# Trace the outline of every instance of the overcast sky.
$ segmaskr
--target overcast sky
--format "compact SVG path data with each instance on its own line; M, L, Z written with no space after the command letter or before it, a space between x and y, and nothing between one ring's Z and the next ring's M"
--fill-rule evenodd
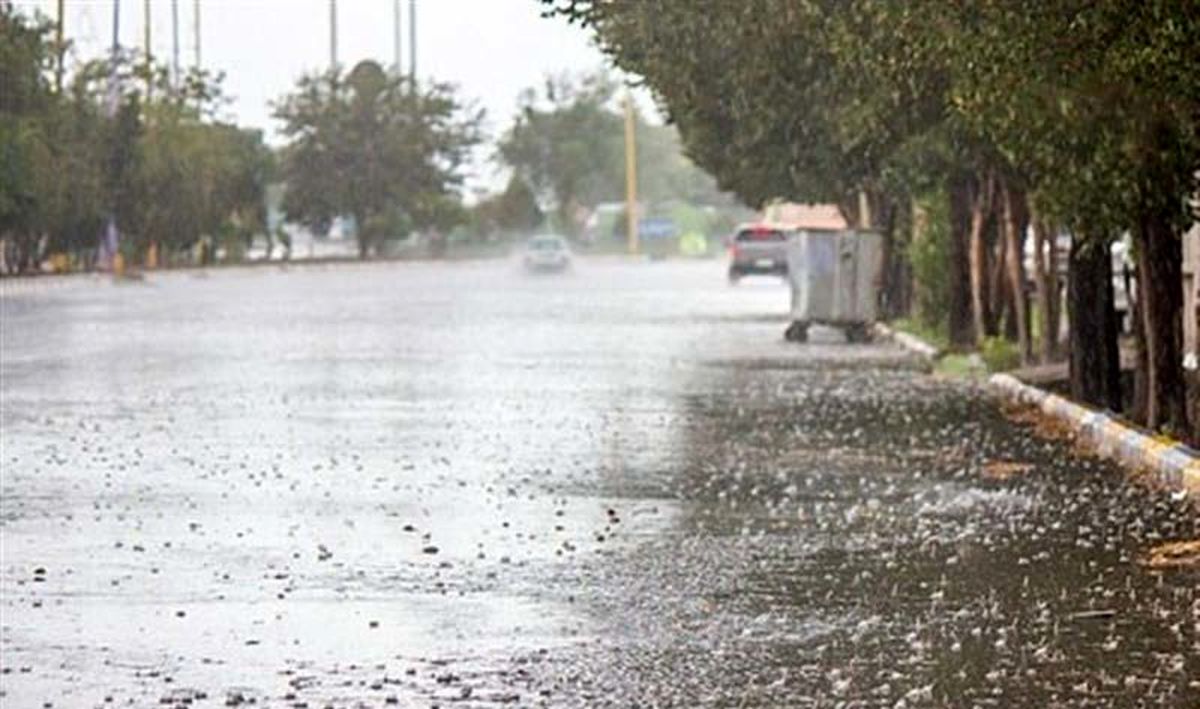
M417 0L417 65L420 76L456 83L466 97L475 98L487 110L489 134L495 135L513 115L517 94L549 73L590 71L604 65L604 56L591 44L587 33L559 18L540 18L541 5L535 0ZM273 140L269 102L286 93L301 73L325 68L329 61L329 0L201 0L202 61L205 67L226 72L225 89L234 98L230 116L241 124L265 128ZM337 0L339 61L348 67L366 57L390 64L393 56L393 0ZM77 55L89 59L105 51L111 41L113 0L66 0L65 34L75 43ZM152 51L169 62L172 50L171 0L151 0ZM144 0L120 0L120 43L142 46L145 23ZM190 65L193 57L193 0L178 0L181 64ZM55 0L17 0L16 5L53 15ZM407 72L409 0L403 0L403 61Z

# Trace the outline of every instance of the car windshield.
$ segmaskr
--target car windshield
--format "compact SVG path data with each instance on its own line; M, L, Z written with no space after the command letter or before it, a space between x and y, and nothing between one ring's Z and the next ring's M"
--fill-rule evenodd
M529 249L535 251L553 251L562 250L564 246L561 240L555 237L549 238L532 239L528 244Z
M781 242L786 240L786 236L784 232L778 229L757 227L740 230L736 236L736 241L741 242Z

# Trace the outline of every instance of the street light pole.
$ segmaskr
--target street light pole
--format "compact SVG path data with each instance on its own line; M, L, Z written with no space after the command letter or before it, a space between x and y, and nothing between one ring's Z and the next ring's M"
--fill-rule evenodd
M393 47L394 51L393 64L393 70L398 78L402 73L401 61L402 13L401 0L393 0L394 19L393 34Z
M172 14L173 48L173 60L172 64L173 82L173 86L177 91L179 87L180 76L179 33L178 0L172 0L171 6Z
M336 71L338 64L337 27L337 9L336 0L330 0L329 8L330 10L330 71Z
M410 87L415 91L417 75L417 44L416 46L417 34L416 0L410 0L409 7L409 54L410 60L409 65Z
M56 55L55 78L56 93L61 94L62 90L65 48L64 43L64 0L57 0L56 41Z
M108 107L111 118L116 116L118 104L118 64L120 52L119 37L120 13L120 0L113 0L112 33L112 38L110 62L110 70L108 90Z
M108 107L110 119L116 122L118 118L119 107L118 64L120 56L119 31L120 23L120 0L113 0L112 39L109 82L108 89ZM108 221L102 235L100 251L114 275L120 276L125 268L119 249L119 230L117 224L117 204L114 196ZM115 185L118 176L114 173L109 176Z
M193 7L193 22L194 44L194 65L198 71L202 65L201 40L202 35L201 28L201 21L200 0L194 0Z
M144 43L146 80L146 98L148 103L151 96L153 80L152 37L152 23L151 0L144 0L143 8L144 20Z
M627 89L624 100L625 118L625 151L626 173L626 207L628 248L629 254L637 254L639 250L637 199L636 135L632 97Z

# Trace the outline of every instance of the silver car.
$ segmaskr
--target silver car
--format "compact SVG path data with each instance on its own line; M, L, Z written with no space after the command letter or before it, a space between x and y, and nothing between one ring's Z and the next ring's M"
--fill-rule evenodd
M570 250L566 241L562 236L549 234L535 236L529 239L525 245L521 262L528 271L560 271L569 267L571 262Z
M730 245L730 261L728 276L731 283L736 283L742 276L759 274L787 277L787 254L788 232L778 227L767 225L746 225L739 228L732 238Z

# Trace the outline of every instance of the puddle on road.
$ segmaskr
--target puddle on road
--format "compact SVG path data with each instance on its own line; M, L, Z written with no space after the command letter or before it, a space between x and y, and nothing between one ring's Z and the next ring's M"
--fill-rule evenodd
M151 602L101 598L65 599L61 606L48 602L36 615L36 626L20 630L5 630L6 706L40 706L44 700L67 706L97 706L105 703L145 705L189 688L219 701L235 692L273 702L304 700L318 704L349 695L378 702L397 693L429 694L444 683L437 679L451 671L461 675L503 665L516 653L533 655L586 636L590 629L570 608L498 594L461 596L450 603L437 595L393 594L344 600L294 599L254 602ZM302 690L292 680L306 676Z

